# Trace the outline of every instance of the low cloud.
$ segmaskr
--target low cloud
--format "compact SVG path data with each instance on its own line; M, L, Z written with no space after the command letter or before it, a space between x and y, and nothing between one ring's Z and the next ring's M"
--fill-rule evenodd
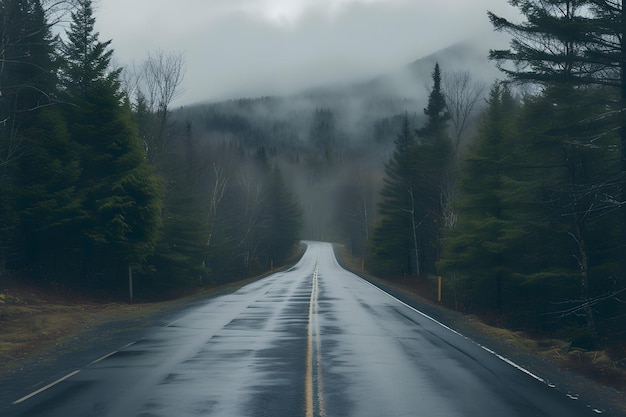
M181 104L234 97L281 94L328 83L365 79L392 70L470 36L492 31L485 11L505 12L501 0L433 2L429 0L219 0L186 0L181 3L168 0L102 0L97 11L98 27L104 39L112 39L118 62L125 63L142 60L148 51L158 49L183 52L187 61L185 95L179 100Z

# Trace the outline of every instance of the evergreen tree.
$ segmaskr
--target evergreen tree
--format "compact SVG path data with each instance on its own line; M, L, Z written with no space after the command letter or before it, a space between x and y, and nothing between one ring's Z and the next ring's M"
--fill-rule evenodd
M543 95L528 101L524 107L523 128L528 134L529 152L535 165L543 167L541 182L536 181L543 212L535 212L535 218L543 219L548 227L541 230L552 244L541 253L537 253L542 259L542 265L534 264L533 272L529 273L527 288L540 288L541 297L534 297L545 302L541 310L561 316L560 325L575 326L579 335L587 334L589 346L597 341L600 329L596 317L605 315L618 304L609 300L592 308L593 300L614 291L615 281L607 277L618 275L613 253L620 234L614 227L618 211L609 196L616 195L619 183L613 180L619 171L618 159L614 149L618 146L615 135L604 133L591 146L575 139L582 136L593 137L603 130L603 125L591 122L606 109L595 96L607 93L592 90L586 91L561 86L547 89ZM565 314L568 309L575 309L577 314ZM590 122L583 124L577 121L585 119ZM553 305L559 306L556 313Z
M520 263L515 261L520 257L520 242L525 233L523 207L527 207L528 201L524 201L522 187L515 175L516 157L519 153L519 146L516 142L513 120L517 111L513 99L506 88L495 85L490 92L488 103L478 134L464 162L460 183L459 197L454 204L458 219L456 227L448 232L444 242L445 252L440 264L449 277L458 276L461 285L454 289L465 307L483 308L502 310L505 282Z
M262 245L267 256L273 265L278 265L287 260L288 257L292 255L299 240L303 221L300 207L293 194L284 180L281 171L275 166L269 174L265 192L266 196L267 235L262 240Z
M440 139L446 132L450 118L441 84L441 71L438 63L436 63L432 73L433 87L430 93L427 106L424 110L424 114L428 117L425 125L416 131L419 137L425 139Z
M205 192L199 160L205 152L199 152L192 131L192 126L188 123L185 136L181 140L168 143L165 149L167 153L167 167L161 167L167 186L163 201L162 220L162 229L154 253L147 259L145 267L140 270L137 276L140 294L187 289L211 283L211 271L207 261L207 246L210 231L208 226L207 209L210 196ZM139 117L137 108L135 117Z
M624 55L624 10L620 1L609 0L575 1L547 1L528 0L510 2L520 8L527 21L521 24L514 24L491 13L490 18L496 30L507 31L513 35L511 49L491 51L489 56L501 63L512 62L515 67L500 67L513 80L540 85L557 106L568 113L567 121L557 129L548 129L548 135L562 142L560 148L568 158L565 162L567 170L562 177L570 180L569 198L563 198L560 210L587 205L589 199L575 196L605 195L605 200L621 214L617 220L621 236L612 248L604 247L604 253L613 253L614 259L620 263L619 277L610 294L626 288L626 206L618 203L626 198L626 186L624 182L626 167L626 129L622 113L626 105L626 59ZM613 137L609 132L617 132L619 136L620 167L618 171L606 169L602 180L593 173L594 180L590 179L588 169L583 167L590 156L586 150L608 145L607 151L614 147L605 139ZM588 256L588 250L579 237L586 234L587 215L576 216L574 209L565 217L576 220L566 230L578 239L576 258ZM562 93L570 99L581 100L589 111L581 111L562 99ZM613 151L601 153L607 160L597 163L601 166L611 166ZM579 266L586 276L589 266L585 260ZM607 212L607 204L600 204L601 212ZM617 301L608 294L603 299ZM592 315L589 309L584 315L589 319ZM588 320L588 327L593 327L592 320Z
M0 20L2 27L0 34L0 87L2 94L0 98L0 119L15 135L28 121L28 117L36 118L36 110L53 102L56 89L56 68L55 52L56 40L51 34L41 2L37 0L6 0L0 3Z
M94 31L95 20L90 0L79 0L77 10L73 13L67 42L63 49L65 60L61 75L64 99L68 102L67 115L70 133L74 141L79 144L82 171L79 181L80 190L83 194L85 218L81 228L82 254L84 261L84 276L92 282L96 276L104 276L106 281L96 284L114 288L122 286L128 266L139 264L153 251L158 236L161 219L162 186L146 160L146 156L132 120L131 111L120 92L119 69L111 69L110 62L113 51L109 47L110 42L100 42L98 33Z
M441 228L445 220L444 216L453 190L453 155L454 151L451 139L447 131L450 117L441 85L440 65L436 64L432 74L433 88L429 96L428 106L424 110L427 120L424 126L416 131L419 140L413 152L413 156L416 169L416 178L418 201L417 212L422 224L418 232L425 272L432 274L437 274L436 264L439 259L440 251Z
M496 60L500 69L512 79L517 81L537 83L542 85L563 84L583 84L589 81L595 69L585 58L585 33L590 29L589 0L516 0L508 2L520 9L527 21L519 24L513 23L490 12L488 14L495 30L509 32L513 37L510 50L490 50L490 59ZM515 62L515 67L507 67L506 62Z
M19 235L24 236L24 231L19 230L19 200L20 170L19 163L28 158L34 144L26 140L24 132L37 122L40 110L54 101L56 82L55 40L51 35L40 0L5 0L0 3L0 276L10 258L16 263L16 256L23 263L23 239L16 240ZM40 167L32 167L36 170Z
M389 161L385 166L384 184L381 193L382 200L379 204L379 218L374 229L368 267L371 271L378 274L403 275L420 275L420 256L417 237L417 229L424 223L417 211L418 201L416 177L416 170L414 157L415 137L410 127L407 114L403 120L402 128L395 141L395 149Z
M120 85L119 76L122 68L111 69L111 59L114 51L110 48L111 40L104 42L99 41L99 33L95 31L95 20L91 0L77 0L77 9L72 13L70 27L67 33L67 41L62 48L64 61L61 76L66 99L73 105L90 104L93 96L101 92L106 92L110 95L120 96Z
M77 266L74 259L75 254L67 251L84 215L81 196L77 189L77 185L81 170L78 149L75 143L71 141L65 121L57 108L49 108L41 111L33 126L24 131L25 143L29 150L28 156L20 160L20 172L18 184L19 208L20 217L19 230L24 239L25 261L37 276L44 272L47 279L60 280Z

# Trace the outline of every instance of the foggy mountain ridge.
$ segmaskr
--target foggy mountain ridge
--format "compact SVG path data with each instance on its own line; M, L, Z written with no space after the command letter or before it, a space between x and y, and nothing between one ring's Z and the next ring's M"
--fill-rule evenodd
M423 110L427 103L435 63L439 62L443 77L448 72L469 71L473 78L490 85L497 78L498 72L494 64L487 60L488 49L482 39L461 42L412 62L397 70L372 79L339 85L330 85L305 90L297 94L227 100L184 107L173 112L174 119L188 127L196 155L207 155L226 169L232 169L232 152L250 160L263 148L269 159L285 173L300 202L305 214L303 236L308 239L319 240L334 238L333 218L347 193L354 192L355 182L361 181L360 189L367 192L368 213L375 218L376 203L384 175L384 166L393 151L395 139L400 131L403 119L407 114L413 130L421 127L425 121Z
M507 48L510 41L510 35L493 32L490 32L452 44L447 47L434 52L417 59L394 71L372 78L343 85L323 86L306 90L299 95L320 98L324 96L340 96L345 95L362 98L373 98L398 97L425 102L432 83L432 72L436 63L440 65L443 77L448 73L463 71L469 71L473 79L483 82L489 85L502 75L493 62L488 59L489 50Z
M488 60L488 50L504 46L502 34L491 33L487 36L482 36L462 41L418 59L392 72L367 80L350 83L329 85L307 89L292 95L234 99L186 106L175 112L178 119L186 119L192 122L198 117L206 118L208 114L219 115L231 120L238 119L263 130L262 125L290 125L299 130L310 123L311 115L317 109L331 109L335 114L335 120L339 128L355 139L369 136L363 129L371 129L371 124L406 112L420 119L432 84L432 73L435 63L439 63L444 81L447 73L469 71L474 80L483 82L488 86L501 76L494 63ZM302 139L302 131L297 136ZM222 131L225 126L221 126L218 130Z

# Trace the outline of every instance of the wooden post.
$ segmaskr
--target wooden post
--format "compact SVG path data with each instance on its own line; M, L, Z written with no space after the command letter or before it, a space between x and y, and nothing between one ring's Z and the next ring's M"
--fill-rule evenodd
M441 303L442 299L442 277L440 276L438 276L438 302Z
M132 267L130 264L128 268L129 287L129 293L131 303L133 300L133 282L132 271Z

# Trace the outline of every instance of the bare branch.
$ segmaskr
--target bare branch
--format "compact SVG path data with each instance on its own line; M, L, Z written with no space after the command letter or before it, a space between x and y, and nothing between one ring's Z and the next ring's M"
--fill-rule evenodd
M455 151L458 152L462 140L463 134L467 128L472 116L476 110L477 104L484 95L487 85L483 82L473 80L469 71L463 71L444 74L442 87L446 100L447 108L451 118L450 119L454 132Z

